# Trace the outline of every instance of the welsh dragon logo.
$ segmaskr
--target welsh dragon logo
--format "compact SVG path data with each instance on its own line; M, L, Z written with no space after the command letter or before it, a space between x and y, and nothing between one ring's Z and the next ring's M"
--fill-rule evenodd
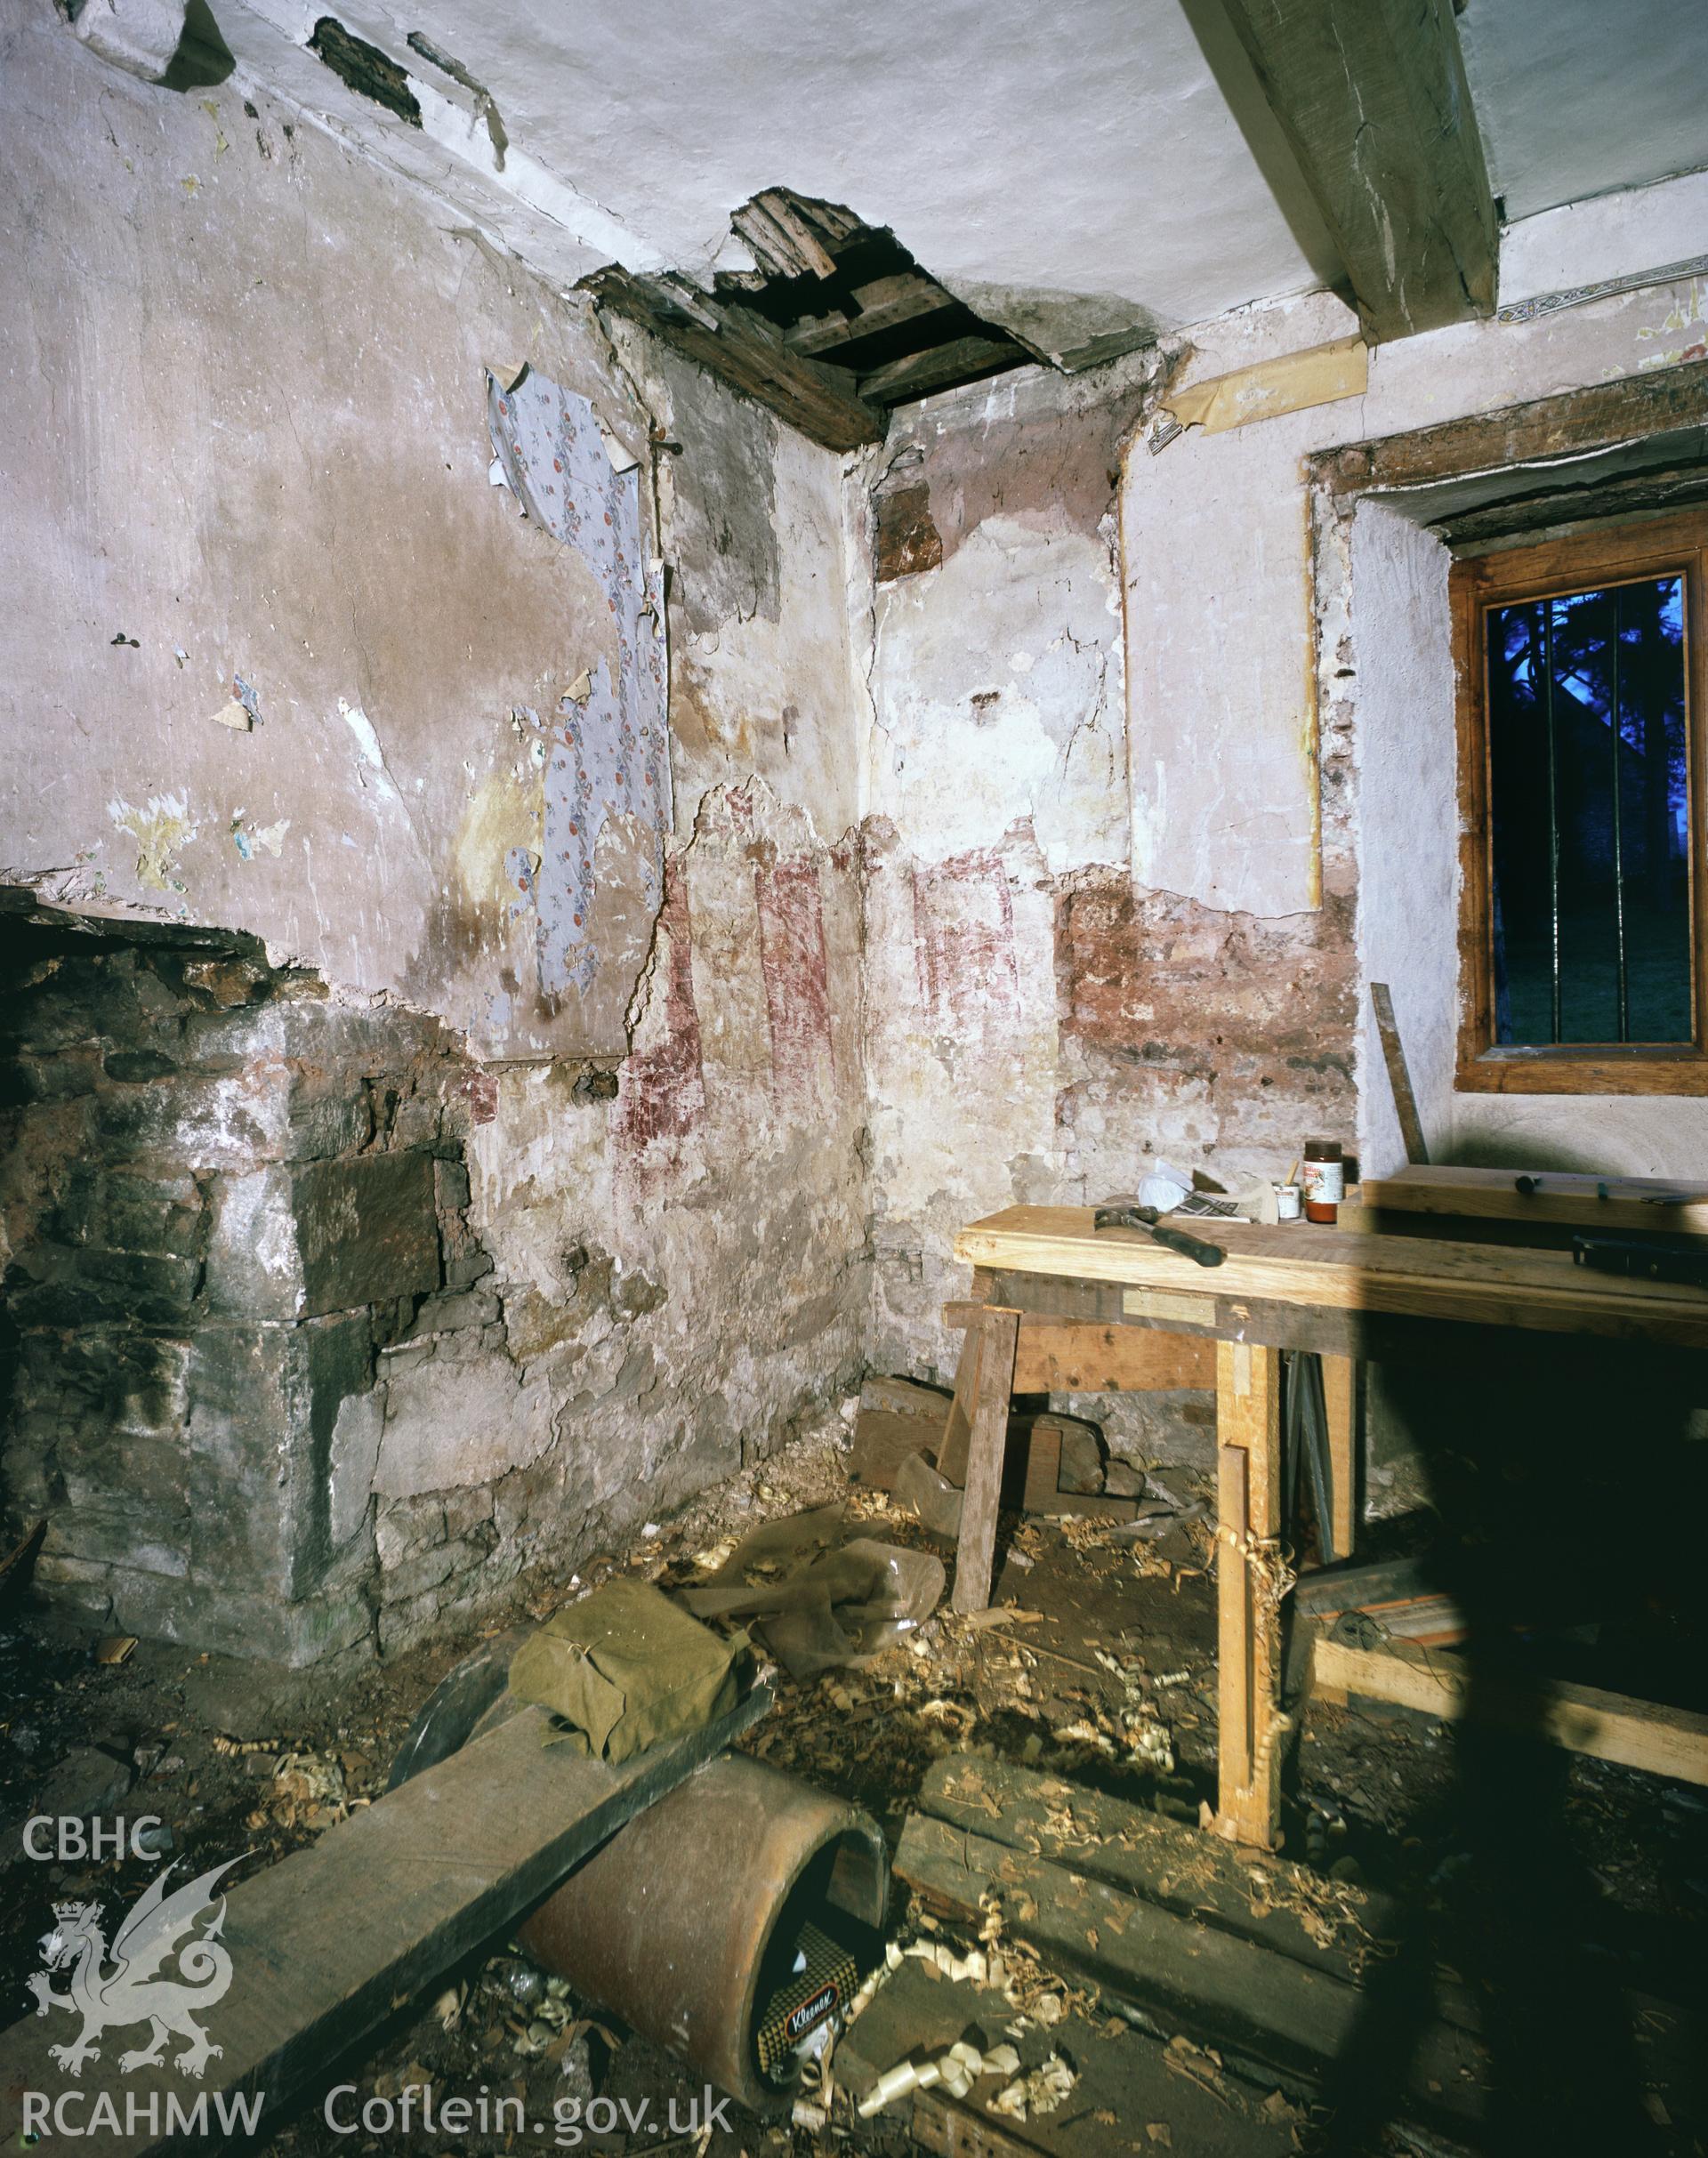
M94 2041L104 2030L147 2022L151 2028L148 2045L120 2054L117 2066L125 2073L159 2064L170 2036L189 2041L172 2060L180 2073L200 2079L209 2059L222 2053L191 2018L222 1999L232 1981L231 1958L220 1936L225 1914L225 1898L202 1932L191 1934L199 1912L214 1901L214 1883L239 1860L234 1859L209 1870L166 1895L170 1864L155 1879L122 1922L109 1950L99 1904L69 1902L54 1904L55 1927L40 1942L45 1968L28 1979L41 2017L55 2007L83 2015L83 2029L71 2043L50 2047L50 2057L68 2073L79 2076L85 2061L101 2056ZM52 1992L49 1974L69 1967L68 1991ZM175 1953L178 1978L156 1976Z

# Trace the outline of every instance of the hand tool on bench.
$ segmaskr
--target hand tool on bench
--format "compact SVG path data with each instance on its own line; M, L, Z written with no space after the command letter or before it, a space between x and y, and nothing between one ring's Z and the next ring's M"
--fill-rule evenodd
M1708 1288L1708 1260L1699 1247L1680 1239L1647 1239L1579 1235L1573 1237L1573 1257L1577 1265L1615 1274Z
M1094 1231L1113 1228L1145 1228L1157 1243L1192 1260L1204 1268L1221 1265L1226 1255L1222 1248L1167 1224L1156 1207L1132 1204L1098 1207L1094 1213Z

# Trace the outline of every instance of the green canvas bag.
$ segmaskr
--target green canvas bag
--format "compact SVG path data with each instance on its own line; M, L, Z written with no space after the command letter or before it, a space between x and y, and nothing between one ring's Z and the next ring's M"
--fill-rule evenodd
M566 1727L550 1729L546 1743L568 1743L614 1766L662 1741L703 1727L736 1706L745 1635L726 1639L689 1614L650 1583L616 1578L556 1614L521 1646L510 1665L509 1690L520 1699L544 1707Z

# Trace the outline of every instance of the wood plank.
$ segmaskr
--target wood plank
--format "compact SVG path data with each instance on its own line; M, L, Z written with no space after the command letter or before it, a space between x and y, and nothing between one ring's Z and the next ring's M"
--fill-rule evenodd
M919 1809L934 1818L1113 1886L1179 1916L1227 1932L1348 1982L1355 1981L1368 1955L1401 1929L1405 1914L1397 1904L1361 1886L1340 1884L1325 1896L1320 1875L1276 1855L1254 1867L1250 1856L1196 1830L1118 1798L993 1757L947 1756L929 1768L918 1798Z
M1429 1155L1407 1067L1389 984L1371 983L1373 1006L1391 1092L1409 1164L1415 1165L1428 1164Z
M904 356L859 377L860 398L889 406L923 397L931 391L979 376L997 367L1016 366L1029 357L1016 343L969 335Z
M1051 1418L1038 1418L1029 1434L1025 1465L1022 1506L1027 1512L1047 1511L1048 1502L1057 1497L1060 1488L1061 1454L1061 1429Z
M862 1408L858 1419L850 1456L849 1480L867 1488L893 1493L898 1471L908 1459L922 1453L933 1459L942 1439L942 1419L932 1428L915 1416L898 1414L890 1411Z
M1361 1192L1366 1210L1631 1232L1708 1236L1708 1184L1680 1180L1607 1176L1543 1169L1471 1168L1430 1165L1366 1180ZM1517 1188L1520 1175L1535 1182L1535 1188L1527 1194Z
M1027 1316L1020 1327L1014 1387L1018 1393L1146 1391L1213 1388L1215 1381L1213 1343L1202 1338L1083 1321L1043 1319ZM954 1329L966 1326L981 1306L959 1300L943 1306L944 1323Z
M989 1602L1019 1314L1009 1309L987 1308L979 1326L969 1328L966 1339L969 1349L976 1344L977 1363L960 1534L951 1606L957 1613L984 1610Z
M1582 1333L1699 1349L1708 1346L1708 1289L1603 1274L1575 1266L1568 1253L1379 1235L1313 1225L1285 1228L1204 1220L1195 1230L1229 1253L1215 1275L1213 1301L1226 1312L1246 1298L1306 1309L1376 1313L1571 1334ZM1015 1206L963 1228L954 1240L955 1258L987 1268L1203 1295L1204 1270L1136 1231L1092 1231L1091 1209Z
M850 318L839 309L820 316L808 317L786 327L783 333L783 342L791 351L811 354L847 342L852 334Z
M1022 1324L1016 1370L1017 1391L1084 1392L1205 1389L1214 1387L1214 1346L1200 1337L1080 1323L1028 1321Z
M1365 2000L1358 1987L1292 1957L1263 1952L1250 1940L1163 1908L1073 1868L1011 1848L987 1836L915 1813L903 1825L894 1870L934 1910L975 1926L982 1918L981 1896L1001 1896L1006 1930L1037 1950L1048 1967L1083 1977L1104 1992L1143 2008L1174 2029L1241 2054L1281 2075L1315 2083L1325 2074L1359 2031ZM1438 2020L1419 2033L1414 2093L1430 2096L1433 2111L1472 2106L1486 2073L1480 2046L1470 2032Z
M1465 1714L1547 1739L1567 1750L1698 1784L1708 1784L1708 1716L1559 1681L1528 1681L1503 1673L1484 1672L1451 1652L1406 1647L1360 1649L1323 1635L1312 1646L1312 1686L1326 1698L1354 1695L1406 1707L1447 1720Z
M1357 1441L1357 1379L1355 1365L1350 1357L1325 1355L1320 1357L1331 1470L1332 1542L1337 1558L1349 1558L1356 1547L1358 1516L1359 1460Z
M1227 11L1343 262L1366 327L1379 339L1397 338L1494 311L1496 292L1497 221L1450 0L1227 0Z
M862 1381L859 1398L861 1410L870 1408L887 1413L906 1416L931 1426L933 1445L939 1441L950 1405L950 1394L940 1387L902 1376L872 1373Z
M761 317L746 308L697 296L697 302L717 318L716 330L689 315L670 290L613 267L587 280L585 287L598 302L636 321L667 345L691 358L728 384L773 411L810 439L835 451L850 450L882 440L888 418L861 400L853 375L790 350Z
M956 305L954 296L931 278L918 273L905 273L874 280L855 289L852 296L860 309L853 326L853 334L864 336L896 326L900 324Z
M1066 1485L1064 1476L1074 1472L1068 1448L1076 1434L1091 1437L1095 1450L1095 1431L1080 1420L1045 1413L1031 1419L1020 1427L1024 1452L1020 1503L1025 1512L1046 1516L1076 1516L1125 1523L1137 1518L1137 1500ZM1095 1482L1101 1483L1100 1470Z
M834 246L855 236L870 231L861 220L843 206L817 198L803 197L789 189L786 196L796 213L817 229Z
M977 1317L969 1322L958 1362L953 1396L936 1463L940 1474L957 1487L964 1488L984 1344L983 1324L984 1306L979 1306Z
M951 1402L942 1390L905 1379L874 1376L864 1381L850 1456L850 1481L887 1491L894 1490L897 1472L909 1455L924 1451L934 1461L942 1447Z
M1249 1456L1244 1446L1228 1444L1217 1446L1217 1545L1215 1553L1218 1631L1217 1680L1219 1803L1221 1820L1231 1833L1237 1822L1238 1795L1250 1788L1253 1767L1253 1645L1248 1570L1237 1552L1249 1533Z
M1218 1343L1218 1536L1216 1563L1219 1649L1218 1703L1220 1711L1218 1830L1233 1840L1271 1849L1278 1846L1280 1776L1285 1752L1280 1707L1282 1658L1279 1601L1265 1590L1281 1524L1280 1351L1235 1341Z
M990 1300L1019 1309L1025 1323L1034 1318L1084 1320L1134 1332L1165 1329L1212 1341L1219 1336L1370 1362L1452 1368L1460 1385L1473 1386L1486 1375L1509 1380L1520 1369L1556 1377L1569 1370L1591 1380L1605 1379L1611 1365L1625 1367L1644 1388L1674 1388L1692 1398L1703 1380L1698 1349L1657 1345L1640 1328L1625 1331L1525 1331L1511 1323L1341 1310L1301 1301L1276 1301L1244 1295L1212 1300L1202 1320L1159 1319L1139 1303L1124 1309L1126 1300L1164 1292L1125 1290L1119 1284L1033 1271L979 1268ZM1513 1233L1496 1236L1491 1225L1469 1225L1510 1254ZM1531 1234L1558 1237L1566 1232L1541 1231Z
M166 2095L262 2094L260 2142L277 2131L294 2095L472 1950L498 1938L624 1823L682 1782L766 1712L771 1695L759 1687L718 1723L613 1767L545 1745L546 1718L531 1707L328 1831L313 1844L230 1889L222 1936L234 1967L231 1988L206 2012L205 2029L222 2051L193 2087L173 2068L170 2051L157 2067L118 2073L121 2047L146 2043L145 2029L110 2033L99 2065L77 2080L85 2107L103 2090L115 2094L121 2122L134 2101L146 2124L150 2097L156 2098L157 2128L100 2135L103 2158L128 2158L173 2141L166 2119ZM0 2134L8 2148L23 2147L23 2093L61 2091L69 2082L46 2049L77 2035L75 2018L58 2012L21 2021L0 2035Z
M1051 2048L1072 2062L1079 2078L1066 2106L1022 2123L987 2109L1002 2087L1002 2078L979 2078L963 2101L954 2098L940 2083L895 2100L872 2125L891 2128L886 2148L929 2151L942 2158L1133 2158L1135 2139L1146 2153L1167 2158L1165 2146L1136 2124L1167 2122L1174 2158L1290 2158L1295 2148L1290 2115L1234 2111L1222 2091L1184 2078L1162 2041L1090 2009L1084 2016L1070 2006L1060 2022L1020 2047L1026 2065ZM902 2061L934 2058L972 2032L991 2047L1003 2040L1015 2014L998 1986L947 1978L921 1959L910 1957L890 1976L835 2047L836 2088L860 2101L882 2074Z
M851 296L858 310L851 316L842 310L802 320L785 331L784 341L794 351L817 352L874 334L957 304L953 295L921 272L908 272L879 278L855 289Z
M1393 1559L1352 1564L1339 1564L1301 1574L1293 1594L1294 1610L1313 1618L1329 1620L1344 1611L1361 1608L1372 1602L1390 1601L1430 1590L1432 1570L1429 1559L1411 1556Z
M783 190L766 190L755 197L756 205L766 213L774 226L783 232L802 266L822 280L835 274L836 263Z
M809 274L826 278L834 273L834 262L797 221L788 221L772 205L757 198L731 215L731 228L745 241L759 264L778 278L788 279Z
M1311 482L1335 496L1422 485L1437 480L1546 462L1708 423L1708 358L1668 366L1476 415L1321 451L1305 460Z

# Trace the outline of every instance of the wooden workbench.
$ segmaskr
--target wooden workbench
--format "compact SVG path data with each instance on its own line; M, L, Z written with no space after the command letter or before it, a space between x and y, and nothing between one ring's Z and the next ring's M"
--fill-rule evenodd
M1017 1367L1080 1365L1118 1384L1127 1329L1181 1335L1181 1364L1204 1373L1204 1348L1213 1341L1218 1413L1219 1830L1237 1840L1275 1848L1280 1770L1280 1354L1285 1349L1313 1350L1331 1359L1437 1363L1450 1356L1457 1371L1539 1350L1555 1370L1577 1356L1634 1350L1652 1362L1708 1349L1708 1289L1597 1273L1574 1264L1570 1252L1374 1233L1366 1228L1192 1221L1193 1233L1225 1250L1223 1264L1205 1269L1136 1230L1093 1231L1090 1209L1015 1207L966 1226L955 1239L955 1257L973 1266L975 1305L955 1311L968 1327L955 1410L971 1428L956 1605L988 1600L995 1502L1005 1418ZM1142 1359L1148 1375L1168 1358Z

